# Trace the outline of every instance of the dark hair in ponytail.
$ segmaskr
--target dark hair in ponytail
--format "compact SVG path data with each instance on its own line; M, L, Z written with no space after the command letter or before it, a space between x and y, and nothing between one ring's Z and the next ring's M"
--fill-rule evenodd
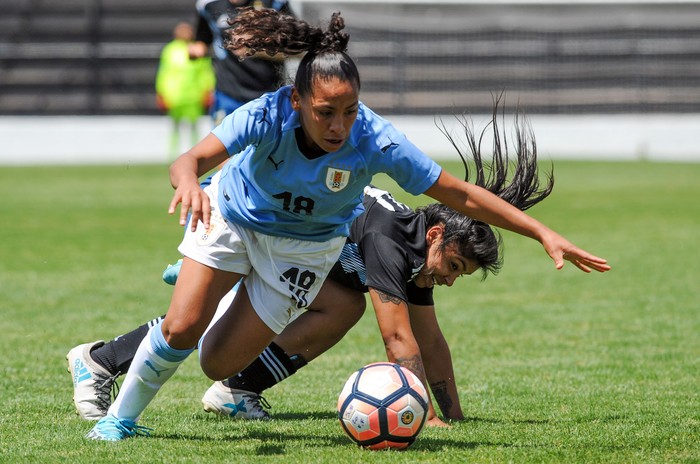
M339 12L333 14L326 30L311 26L306 22L281 13L273 9L263 9L257 10L252 7L239 8L239 14L228 23L232 26L225 33L224 47L229 51L244 50L246 58L262 52L272 56L279 54L292 55L305 54L298 67L295 79L295 87L302 97L311 93L312 83L317 79L327 80L335 78L352 83L359 93L360 87L360 78L355 62L346 54L349 35L343 31L345 24Z

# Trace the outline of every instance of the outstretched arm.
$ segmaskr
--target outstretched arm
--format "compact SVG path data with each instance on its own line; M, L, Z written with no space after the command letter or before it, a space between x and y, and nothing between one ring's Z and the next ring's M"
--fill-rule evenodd
M434 306L420 306L408 304L411 324L423 357L426 376L431 390L436 401L445 418L456 420L464 419L458 394L451 355L449 346L442 332L437 319Z
M606 260L591 254L579 248L557 233L527 214L485 189L457 178L443 170L437 181L424 193L457 211L474 219L482 221L497 227L509 230L534 239L540 242L554 262L557 269L562 269L565 260L572 262L575 266L585 272L597 271L604 272L611 269Z

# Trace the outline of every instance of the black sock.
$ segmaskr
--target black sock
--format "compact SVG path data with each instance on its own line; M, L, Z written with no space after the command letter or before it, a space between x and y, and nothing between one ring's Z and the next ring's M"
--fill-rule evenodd
M146 336L150 328L162 320L166 316L162 316L152 320L147 323L140 326L136 329L126 334L121 335L90 352L91 357L95 362L103 367L112 375L120 375L126 373L141 342Z
M247 367L239 374L223 382L227 387L249 391L259 394L266 389L271 387L297 372L297 370L308 364L300 354L290 356L281 348L273 342Z

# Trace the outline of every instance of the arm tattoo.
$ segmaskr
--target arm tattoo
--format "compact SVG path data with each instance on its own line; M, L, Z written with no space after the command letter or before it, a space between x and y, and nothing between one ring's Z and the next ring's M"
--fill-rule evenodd
M418 376L420 378L425 378L425 373L422 360L419 354L410 358L398 358L394 361L399 365L408 369Z
M403 301L402 299L378 290L376 290L377 293L380 299L383 303L387 303L388 302L398 305L402 303Z
M447 382L443 381L439 381L430 384L430 388L442 413L447 417L451 408L452 408L453 404L452 398L450 396L447 391Z

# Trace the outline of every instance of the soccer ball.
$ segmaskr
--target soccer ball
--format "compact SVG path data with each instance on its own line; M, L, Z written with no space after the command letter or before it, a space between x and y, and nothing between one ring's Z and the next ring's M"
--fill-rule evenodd
M396 364L387 362L368 364L352 374L345 384L340 394L337 405L338 417L342 427L349 437L360 446L374 450L391 448L404 449L414 442L425 422L428 409L428 398L426 389L421 382L411 371Z

